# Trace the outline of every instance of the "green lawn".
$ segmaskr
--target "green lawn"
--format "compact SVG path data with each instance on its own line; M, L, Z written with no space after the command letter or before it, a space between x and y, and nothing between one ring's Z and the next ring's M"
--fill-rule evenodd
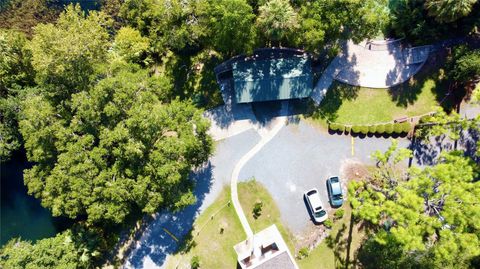
M249 223L254 233L258 232L276 223L276 225L283 237L293 255L295 254L294 239L293 235L283 226L280 216L280 211L268 192L261 184L254 180L250 180L250 181L239 183L239 200L246 215ZM254 205L257 201L261 201L263 205L261 215L255 219L253 215L253 211Z
M236 254L233 248L234 245L246 239L246 236L234 210L233 205L225 206L230 199L230 188L225 188L218 199L198 217L194 224L194 229L191 234L191 238L187 240L184 247L176 254L167 261L167 268L176 268L177 264L181 268L188 268L190 261L193 256L198 256L200 260L201 268L235 268L236 264ZM293 250L293 243L288 239L292 237L280 222L280 214L278 209L267 190L258 182L251 180L251 181L239 183L238 188L240 201L243 209L246 214L252 229L257 232L275 223L279 229L291 250ZM262 214L256 219L253 218L252 212L254 203L258 200L261 200L263 204ZM219 213L212 218L212 215L217 212ZM201 228L201 232L197 233Z
M360 246L366 234L361 225L352 222L351 208L347 202L342 208L346 211L343 218L335 221L329 236L317 247L311 251L308 257L302 260L298 261L299 267L305 269L310 269L321 268L325 269L344 268L356 268L356 253Z
M334 122L348 124L370 124L391 121L397 118L405 116L414 116L423 114L432 111L434 106L438 106L439 100L446 90L446 82L441 69L428 68L417 76L401 85L388 89L377 89L358 87L352 86L338 82L333 83L319 107L306 114L314 120L324 124L327 119Z

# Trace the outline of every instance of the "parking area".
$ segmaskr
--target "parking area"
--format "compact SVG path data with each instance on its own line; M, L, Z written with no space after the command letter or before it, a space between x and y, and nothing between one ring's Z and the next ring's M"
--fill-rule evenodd
M313 225L310 216L303 199L303 193L312 188L318 188L322 201L326 208L331 209L329 202L326 185L326 179L332 176L340 176L344 184L343 188L346 193L343 169L349 162L359 162L372 163L370 156L375 150L386 150L391 143L390 139L376 138L357 138L352 142L351 137L327 134L306 121L299 121L298 123L287 125L245 165L240 174L240 180L247 180L253 178L265 185L277 203L284 222L294 235L302 235ZM408 146L408 141L404 139L399 141L401 146ZM352 145L355 149L352 157Z

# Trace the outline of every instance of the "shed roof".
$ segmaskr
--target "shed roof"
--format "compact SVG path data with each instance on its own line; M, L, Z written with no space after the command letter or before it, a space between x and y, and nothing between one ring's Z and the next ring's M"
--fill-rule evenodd
M246 59L233 63L233 74L235 97L235 103L243 103L263 101L281 100L308 97L312 90L313 81L312 76L311 63L308 57L302 55L284 58L258 59Z

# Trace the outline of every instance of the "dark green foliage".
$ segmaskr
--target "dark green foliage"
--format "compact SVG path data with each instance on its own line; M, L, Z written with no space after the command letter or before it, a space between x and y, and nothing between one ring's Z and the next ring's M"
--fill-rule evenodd
M18 130L18 118L20 102L25 92L27 87L34 85L34 72L30 63L31 57L31 53L26 47L26 37L20 32L5 30L0 30L0 162L8 160L12 152L18 149L21 144L21 136Z
M378 257L387 255L386 259L380 260L386 266L378 266L372 261L373 267L388 268L404 268L389 265L389 256L393 254L391 262L399 262L403 257L423 260L422 256L428 257L428 264L435 268L468 268L468 264L472 258L480 255L478 247L480 243L478 222L480 218L480 187L475 180L477 167L476 163L462 152L442 152L437 164L420 168L415 166L404 172L400 164L407 158L412 157L412 152L404 148L398 148L398 142L394 141L392 145L385 153L376 152L372 155L377 161L377 169L363 181L355 181L350 183L349 192L354 215L370 223L376 232L373 238L386 252ZM374 254L366 252L365 257ZM400 252L389 252L396 249Z
M33 33L34 26L41 23L50 23L55 21L62 9L52 4L54 0L2 0L0 4L0 29L9 29L23 32L29 36Z
M102 238L104 236L97 230L77 225L75 227L64 232L58 234L54 237L40 240L33 244L28 241L23 241L19 239L13 239L0 249L0 267L5 268L25 268L29 269L42 268L93 268L95 263L99 261L101 252L106 252L105 243Z
M390 1L390 30L394 33L396 37L406 37L410 41L419 44L428 44L446 38L459 36L467 34L472 31L479 22L480 14L480 6L478 3L475 5L467 4L472 8L466 17L460 18L453 21L449 19L442 19L449 17L432 10L443 10L447 13L453 12L457 14L466 13L458 12L448 6L464 5L467 2L472 2L472 0L446 1L442 0L434 0L425 2L416 0L401 0L399 1Z
M322 52L326 45L332 45L343 39L352 39L356 41L360 41L369 37L375 37L378 33L382 31L388 21L388 14L387 1L374 1L370 0L362 1L350 1L342 0L338 1L322 0L316 1L307 1L301 5L300 12L300 30L297 35L298 39L298 44L311 52L317 53Z
M218 51L226 55L231 56L238 54L252 52L256 31L255 33L254 22L255 16L252 11L252 9L245 0L221 0L219 1L208 1L209 4L206 9L202 14L203 20L205 20L206 28L210 30L210 34L209 44Z
M260 216L262 212L263 204L261 201L257 201L254 205L252 212L253 215L256 220L259 216Z
M195 13L204 8L195 4L202 5L207 4L206 0L201 2L173 0L174 1L160 0L126 0L123 4L120 10L120 16L128 25L139 30L142 34L150 39L152 51L159 56L169 49L177 51L196 49L200 46L206 33L208 33L208 29L197 19L199 14Z
M40 84L47 95L47 97L53 101L55 106L59 104L68 102L71 94L86 90L90 87L95 79L96 67L105 62L108 45L108 34L105 28L107 22L106 18L103 14L95 12L90 12L88 18L78 5L77 6L67 6L66 12L62 13L55 25L53 24L40 24L34 28L34 36L29 46L32 51L32 64L36 72L36 82Z
M120 71L101 81L91 89L72 96L72 118L58 118L56 110L43 96L31 96L24 102L24 118L20 123L29 160L38 164L25 171L25 181L30 193L41 199L44 206L52 210L53 216L64 215L73 218L84 215L93 223L121 223L136 207L147 213L155 213L160 207L180 208L193 203L195 199L191 191L193 183L187 178L191 169L205 161L210 153L212 143L206 132L209 126L208 122L201 117L201 112L188 103L174 101L169 104L162 103L167 97L171 87L169 81L162 77L149 77L146 71Z
M452 57L449 60L449 76L451 77L456 81L462 83L475 79L476 76L480 76L480 49L471 50L464 46L459 46L454 49Z
M287 42L289 38L293 35L298 28L298 15L291 5L289 0L269 0L259 7L259 14L257 17L257 22L259 33L264 39L268 45L280 45Z

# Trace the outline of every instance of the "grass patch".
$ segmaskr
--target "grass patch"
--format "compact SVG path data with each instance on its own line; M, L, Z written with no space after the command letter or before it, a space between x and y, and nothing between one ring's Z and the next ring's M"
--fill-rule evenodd
M352 210L349 204L345 203L343 207L344 211L344 217L335 221L329 236L323 240L321 244L311 251L308 257L299 261L298 260L299 267L307 269L312 268L318 268L321 264L321 268L329 269L332 268L347 268L356 264L356 254L362 243L365 237L366 233L362 226L353 222L351 214Z
M291 252L293 254L295 253L294 238L292 234L284 227L281 221L280 212L277 206L268 192L261 184L254 180L250 180L238 184L239 192L239 199L248 221L254 233L256 233L274 224L275 223ZM262 214L256 218L254 217L253 210L256 202L262 202Z
M234 245L245 239L245 234L232 204L225 206L230 200L230 188L226 187L212 205L207 208L196 220L194 224L194 228L191 234L191 238L184 243L183 251L174 255L167 263L167 268L176 268L176 264L181 268L189 268L192 257L198 256L201 268L234 268L236 264L236 254L233 248ZM212 218L211 217L215 212L219 213ZM223 232L220 231L223 227Z
M235 268L237 261L237 256L232 246L246 239L246 236L232 204L225 206L230 200L230 188L226 187L212 205L207 208L196 220L194 224L194 228L183 244L180 251L167 260L167 268L189 268L192 257L197 256L200 263L200 268ZM250 224L255 233L275 223L292 252L294 246L291 234L285 229L280 220L280 213L272 198L266 189L259 183L252 179L251 181L239 183L238 188L240 202ZM256 201L262 200L262 210L260 215L255 219L253 215L253 209ZM212 218L215 213L217 214Z
M311 108L311 110L306 116L324 125L327 120L334 122L348 124L370 124L391 121L397 118L405 116L417 116L432 111L434 106L438 106L446 92L448 87L448 82L445 77L443 69L436 66L441 64L433 64L424 70L408 81L395 87L387 89L376 89L352 86L335 81L329 89L326 96L322 101L318 108ZM449 106L445 101L442 105Z

